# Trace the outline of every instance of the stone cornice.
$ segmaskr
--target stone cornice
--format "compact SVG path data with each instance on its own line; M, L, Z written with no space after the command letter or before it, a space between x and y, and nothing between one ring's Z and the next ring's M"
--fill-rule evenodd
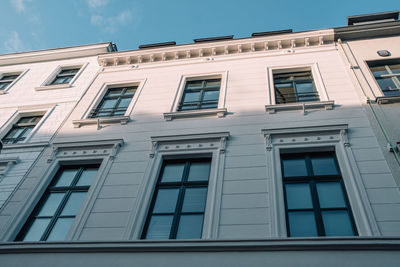
M112 50L112 44L109 42L105 43L102 43L61 48L43 50L10 54L0 55L0 66L12 65L17 64L26 64L36 62L41 62L46 61L67 59L81 57L95 56L109 52Z
M142 252L205 252L254 251L317 251L367 250L400 250L400 238L382 238L384 237L375 238L349 237L351 238L302 238L243 240L193 240L143 241L121 241L99 242L16 242L8 242L0 244L0 254L21 253L89 253Z
M272 36L243 38L224 41L202 43L198 43L141 50L136 50L99 55L98 60L100 66L107 67L125 65L133 65L166 62L171 62L181 60L186 60L194 58L205 58L211 60L216 56L237 55L248 53L275 51L285 51L289 53L298 48L315 47L323 46L334 42L333 29L324 30L284 34Z

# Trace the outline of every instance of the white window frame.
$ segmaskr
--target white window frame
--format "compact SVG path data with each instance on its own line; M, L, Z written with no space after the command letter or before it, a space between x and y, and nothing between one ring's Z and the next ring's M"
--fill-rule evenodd
M219 132L215 133L208 133L185 135L163 136L155 136L151 137L152 147L150 154L150 160L144 175L144 183L140 189L137 203L128 223L128 229L132 229L125 238L130 239L140 239L144 228L161 168L164 160L172 159L207 158L211 158L211 163L209 183L203 225L203 230L201 239L214 239L218 237L218 229L220 217L220 209L222 197L222 189L226 143L229 137L229 132Z
M48 90L59 89L70 88L78 78L87 66L89 63L87 62L85 63L58 65L55 69L41 85L41 86L35 88L36 91L43 91ZM75 68L80 68L79 70L71 80L69 83L65 84L51 84L51 83L55 78L57 74L64 70L70 69L74 69Z
M185 74L181 75L177 89L175 95L172 106L169 112L163 114L165 120L169 121L178 118L182 118L204 116L216 116L220 118L224 117L227 113L226 104L226 96L228 75L228 71L220 71L222 72L200 73L195 73ZM213 79L217 79L221 79L221 82L219 96L218 107L213 109L205 109L182 111L178 111L178 107L184 93L185 86L188 81L200 80Z
M17 71L5 71L0 72L0 79L5 75L18 75L16 74L20 75L11 83L4 89L2 90L0 90L0 95L2 94L6 94L12 87L15 83L16 83L27 73L29 69L25 69L27 70L20 71L16 70Z
M302 110L304 116L306 113L306 109L322 109L329 110L333 109L334 105L334 101L329 99L327 91L325 86L317 63L306 64L285 66L275 66L267 68L267 81L269 89L268 91L269 97L269 104L265 106L266 110L269 114L273 114L278 111L291 110ZM316 91L317 91L320 99L319 101L307 102L292 103L284 104L276 104L276 97L275 90L273 74L278 73L298 72L299 71L311 71Z
M148 79L134 79L136 80L105 82L101 87L92 103L87 109L81 119L71 121L76 129L84 125L92 125L96 124L98 130L101 129L101 124L112 123L116 123L127 124L131 119L131 115L145 84ZM101 102L109 89L121 87L125 86L138 86L135 93L124 115L122 116L109 117L89 118L91 111L97 107Z
M45 170L40 175L40 181L31 191L24 201L21 209L15 215L10 222L8 230L4 232L3 237L0 236L1 240L6 240L13 241L25 224L34 209L40 200L59 169L63 166L75 166L89 164L100 164L97 175L89 189L85 200L82 204L80 210L76 216L75 220L66 236L65 240L78 240L86 222L90 215L90 211L93 207L108 173L117 155L119 150L124 144L123 139L111 139L109 140L88 141L61 143L54 143L52 147L52 153L48 153L47 163L49 164Z
M348 127L346 123L339 125L315 126L305 127L283 128L262 130L265 139L267 168L268 185L271 190L269 197L271 207L271 229L272 237L277 238L286 238L287 234L281 166L281 153L294 152L335 151L342 177L344 183L358 233L358 236L379 236L380 232L367 195L361 176L358 170L354 156L348 138Z

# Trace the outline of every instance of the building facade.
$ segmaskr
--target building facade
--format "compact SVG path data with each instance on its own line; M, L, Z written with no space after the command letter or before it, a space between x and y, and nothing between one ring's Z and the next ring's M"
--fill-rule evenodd
M196 39L193 44L179 45L168 43L142 46L137 50L102 54L96 58L99 70L56 133L0 210L0 260L4 266L20 266L28 261L32 267L50 263L59 266L164 266L168 265L215 266L336 266L340 264L351 266L397 266L400 258L400 196L393 169L389 165L374 125L341 50L335 40L335 29L295 33L288 31L253 34L251 38L235 39L230 36L216 38Z

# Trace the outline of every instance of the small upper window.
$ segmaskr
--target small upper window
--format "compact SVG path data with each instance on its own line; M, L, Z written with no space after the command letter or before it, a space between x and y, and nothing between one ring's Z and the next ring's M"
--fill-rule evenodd
M276 100L276 104L281 104L303 102L319 101L319 96L315 86L311 71L298 71L300 72L280 73L274 73L273 76L275 92Z
M14 124L10 131L9 131L1 141L5 144L9 144L22 143L24 142L26 138L33 129L36 126L43 116L31 116L27 117L24 117L20 118L18 122Z
M5 90L13 81L19 77L19 74L5 74L1 76L0 77L0 90Z
M178 111L190 110L209 109L218 108L219 97L221 84L221 79L209 79L205 80L195 80L187 81L185 85L184 91L180 102L178 107Z
M111 88L107 90L105 95L97 107L93 109L89 116L90 118L107 117L123 116L130 105L131 101L135 94L138 87L136 86L129 86L127 87Z
M70 69L61 69L51 82L50 81L49 85L66 84L70 83L71 81L78 72L81 69L79 68L72 68Z
M395 62L391 61L381 61L377 62L368 62L369 67L384 95L387 96L400 96L400 65L398 61Z

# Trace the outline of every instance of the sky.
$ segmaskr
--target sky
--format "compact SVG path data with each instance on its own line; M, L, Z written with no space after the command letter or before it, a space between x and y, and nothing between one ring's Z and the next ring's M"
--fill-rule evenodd
M396 10L400 9L400 0L283 0L178 0L0 0L1 5L0 14L0 54L4 54L95 43L112 41L116 43L119 51L138 49L138 45L174 41L178 44L191 43L193 39L228 35L232 35L236 38L247 37L256 32L291 29L295 32L309 30L346 26L346 16Z

